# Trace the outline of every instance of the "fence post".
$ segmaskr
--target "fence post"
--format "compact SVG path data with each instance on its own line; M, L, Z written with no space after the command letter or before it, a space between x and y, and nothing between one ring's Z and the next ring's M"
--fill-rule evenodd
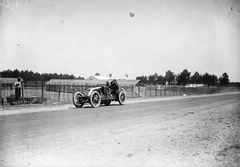
M150 98L152 95L152 85L150 85Z
M0 80L0 95L1 105L4 105L4 99L2 97L2 82Z
M22 99L22 103L24 103L24 84L25 83L21 82L21 87Z
M131 93L133 99L134 96L134 92L133 94L134 90L134 86L132 84L131 89Z
M74 98L75 90L75 84L73 82L72 86L72 90L71 88L72 94L72 100Z
M174 88L171 84L172 96L174 96L175 95Z
M145 97L147 97L147 85L145 85Z
M138 95L141 96L140 87L139 85L138 88Z
M61 88L61 84L59 82L59 88L58 99L58 103L60 100L60 96Z
M166 84L165 86L165 97L166 95Z
M160 96L162 96L162 85L161 85L159 90L160 92Z
M155 97L157 97L157 85L155 85Z
M44 95L44 85L45 87L44 81L41 82L42 91L42 95L41 99L42 98L41 100L43 103L44 99L43 101Z
M65 102L66 97L66 93L64 92L66 92L65 88L66 90L66 85L67 84L63 83L62 89L63 95L62 93L63 98L62 96L62 102Z

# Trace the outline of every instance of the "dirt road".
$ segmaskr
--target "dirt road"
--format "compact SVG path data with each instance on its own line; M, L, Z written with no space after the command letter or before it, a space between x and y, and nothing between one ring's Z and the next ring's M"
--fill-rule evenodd
M0 166L15 167L37 166L41 167L46 166L79 166L125 167L158 166L192 166L207 167L211 166L215 167L222 166L240 166L240 94L235 93L215 96L185 97L178 98L150 100L143 102L132 102L121 107L117 103L107 107L103 106L96 109L87 106L81 109L74 108L73 105L70 109L9 115L0 115Z

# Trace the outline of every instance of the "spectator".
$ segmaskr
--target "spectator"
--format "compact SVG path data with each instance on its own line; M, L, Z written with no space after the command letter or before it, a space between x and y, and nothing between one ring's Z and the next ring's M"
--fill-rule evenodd
M15 81L15 100L18 102L19 101L21 97L22 84L22 80L19 76L16 83Z

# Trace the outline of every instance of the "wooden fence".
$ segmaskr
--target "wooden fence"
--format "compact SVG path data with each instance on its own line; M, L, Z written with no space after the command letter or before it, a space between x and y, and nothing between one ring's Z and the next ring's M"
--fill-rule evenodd
M66 83L55 85L57 84L46 84L46 82L38 81L29 81L24 83L22 101L24 103L32 103L55 102L72 103L72 98L74 92L80 91L81 92L90 87L94 87L98 85L77 85ZM240 87L206 87L208 86L192 88L192 87L179 86L153 85L139 86L125 85L120 86L125 89L127 93L127 98L136 98L147 97L145 98L154 97L177 96L181 96L185 95L187 96L207 94L226 93L231 92L235 92L240 91ZM2 100L2 105L12 102L9 99L10 96L14 101L15 94L15 90L13 84L0 83L1 87L0 88L0 96Z

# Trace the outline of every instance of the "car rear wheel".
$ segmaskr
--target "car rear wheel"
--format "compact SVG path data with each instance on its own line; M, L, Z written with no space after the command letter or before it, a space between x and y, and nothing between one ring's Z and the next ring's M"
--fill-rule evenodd
M122 90L118 95L118 100L120 105L121 105L125 104L126 98L126 96L124 92Z
M91 106L95 108L99 107L99 106L101 102L101 98L100 94L96 91L92 92L92 93L90 97L90 102Z
M80 101L80 99L79 98L83 96L81 92L76 92L75 94L74 92L73 99L73 103L75 106L75 107L79 108L83 107L84 103Z

